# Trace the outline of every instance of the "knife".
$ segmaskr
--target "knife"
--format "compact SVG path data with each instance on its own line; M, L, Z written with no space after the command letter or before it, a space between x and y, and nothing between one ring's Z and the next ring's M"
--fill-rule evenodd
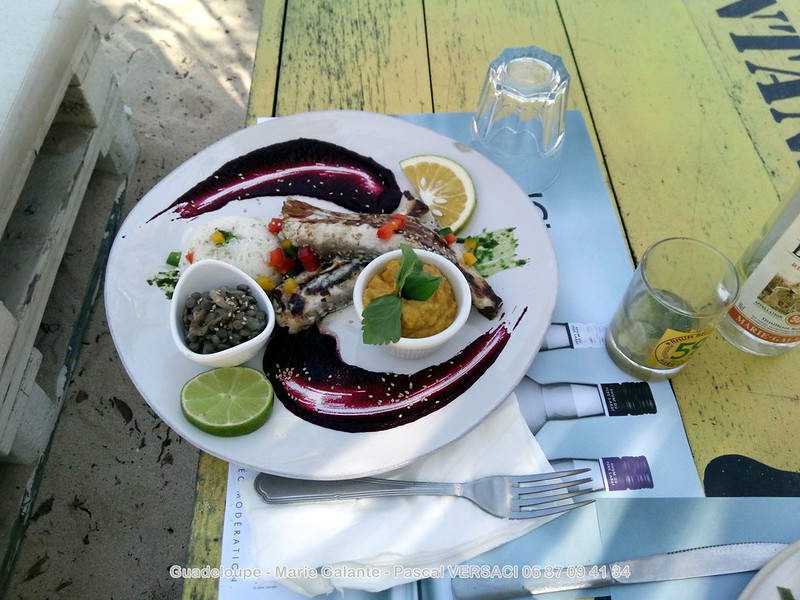
M454 570L451 585L455 600L485 600L511 598L551 592L592 588L620 584L630 584L674 580L743 572L757 571L789 544L756 542L718 545L682 550L605 564L563 567L553 566L528 566L513 570L501 570L500 574L522 575L513 577L493 576L492 571L483 571L479 565L461 565Z

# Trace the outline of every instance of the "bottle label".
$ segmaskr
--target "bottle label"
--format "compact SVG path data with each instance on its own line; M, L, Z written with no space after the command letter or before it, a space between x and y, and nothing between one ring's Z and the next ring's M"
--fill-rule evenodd
M600 459L605 487L609 491L652 489L654 485L652 474L646 456L624 456L622 457L608 457Z
M658 413L651 387L647 382L626 382L620 383L598 384L605 406L605 411L608 416L619 416L653 414Z
M757 266L743 285L738 299L729 312L731 319L744 330L756 337L772 343L792 343L800 341L800 219L796 219L777 241L773 248Z
M657 368L675 368L686 362L702 343L714 330L713 328L693 332L684 332L671 329L666 330L645 361L646 366Z
M607 326L605 324L585 323L568 323L567 325L573 348L579 349L590 348L601 348L605 346L605 338Z

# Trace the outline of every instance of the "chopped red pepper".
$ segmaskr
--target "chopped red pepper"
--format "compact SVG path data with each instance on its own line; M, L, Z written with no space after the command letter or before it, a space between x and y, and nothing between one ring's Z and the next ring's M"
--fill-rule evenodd
M377 233L378 238L382 240L388 240L395 232L400 231L405 227L408 219L407 215L397 213L390 215L390 220L379 227Z
M192 264L194 259L194 253L195 252L191 251L186 254L186 258L189 263Z
M457 237L450 227L445 227L438 231L439 236L449 245L453 244L457 241Z
M283 221L281 218L276 218L271 219L268 224L268 228L271 233L276 234L280 233L282 229Z
M396 223L395 231L399 231L403 229L406 225L408 219L407 215L396 213L391 216L391 220Z
M316 271L320 268L321 264L318 258L309 246L302 246L297 249L297 258L300 262L304 270L310 272Z
M396 222L390 221L378 227L377 234L378 238L382 240L386 240L390 239L396 230Z
M295 261L293 260L285 254L282 248L278 247L270 252L269 261L269 265L281 272L286 273L292 270L295 266Z

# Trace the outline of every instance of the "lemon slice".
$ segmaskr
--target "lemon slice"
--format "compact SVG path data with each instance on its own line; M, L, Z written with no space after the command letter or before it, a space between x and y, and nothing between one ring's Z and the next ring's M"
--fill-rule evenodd
M427 204L441 227L450 227L455 233L463 228L473 213L477 200L474 183L468 172L458 163L448 158L437 155L420 155L401 160L400 166L418 193L421 200Z
M192 378L183 386L180 399L182 412L189 422L204 432L225 437L232 437L251 433L263 425L271 414L274 394L272 385L265 375L259 371L246 367L223 367L204 372Z

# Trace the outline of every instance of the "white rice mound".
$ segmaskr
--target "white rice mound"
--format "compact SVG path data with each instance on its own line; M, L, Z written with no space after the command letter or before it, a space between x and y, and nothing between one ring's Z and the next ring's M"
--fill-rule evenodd
M185 239L181 260L181 268L188 267L187 254L193 253L193 262L208 258L217 259L238 267L255 279L265 276L276 282L280 281L282 275L268 264L270 252L280 245L278 238L270 232L266 224L258 218L234 216L222 216L198 225L191 230ZM228 242L218 245L210 238L217 229L230 232L234 235Z

